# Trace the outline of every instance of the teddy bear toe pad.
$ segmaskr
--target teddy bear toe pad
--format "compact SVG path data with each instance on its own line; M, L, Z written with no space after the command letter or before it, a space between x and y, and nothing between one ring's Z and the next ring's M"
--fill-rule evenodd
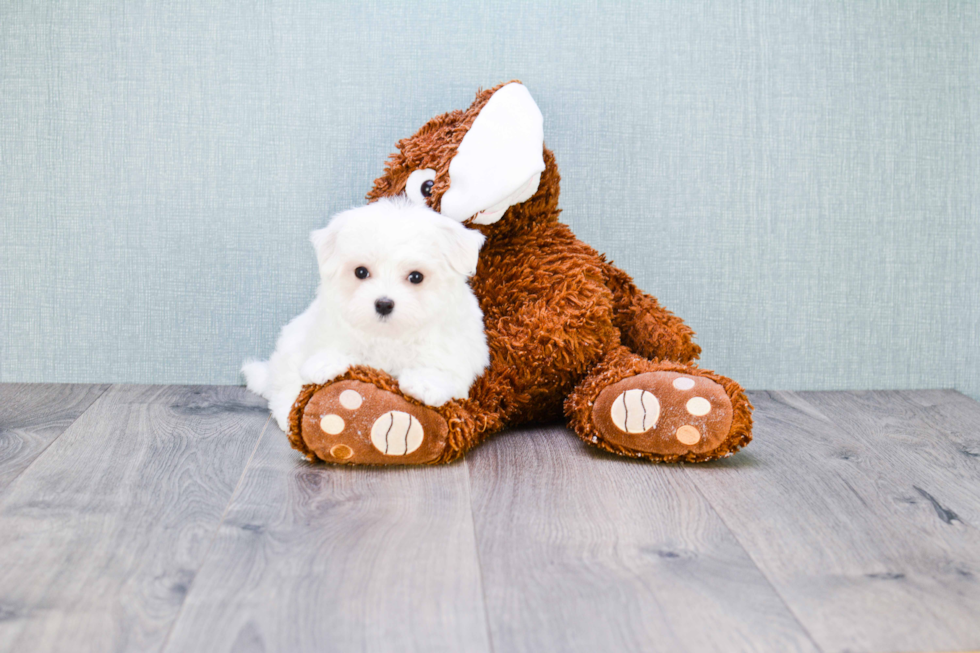
M426 463L437 459L444 449L447 441L448 428L444 419L436 412L410 403L400 396L380 389L371 384L347 380L323 387L312 396L303 413L301 432L303 440L318 457L327 462L389 465Z
M661 371L645 373L623 379L605 388L596 399L593 409L593 421L598 431L607 442L637 453L648 453L671 456L692 453L706 453L718 447L730 434L733 414L731 401L722 386L708 378L674 372Z

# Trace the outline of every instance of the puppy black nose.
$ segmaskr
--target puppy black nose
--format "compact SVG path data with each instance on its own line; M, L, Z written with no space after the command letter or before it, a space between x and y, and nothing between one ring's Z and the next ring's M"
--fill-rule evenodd
M375 307L377 313L382 316L387 316L392 312L395 304L393 300L385 297L376 300Z

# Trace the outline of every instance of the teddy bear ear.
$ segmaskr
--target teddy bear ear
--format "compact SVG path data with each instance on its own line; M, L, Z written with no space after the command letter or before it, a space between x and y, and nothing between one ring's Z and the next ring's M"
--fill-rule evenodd
M509 206L528 200L536 191L545 165L543 155L543 119L540 111L527 89L520 83L514 82L503 86L490 97L463 138L449 167L450 187L441 198L440 213L461 222L475 216L474 222L478 224L490 224L499 220Z

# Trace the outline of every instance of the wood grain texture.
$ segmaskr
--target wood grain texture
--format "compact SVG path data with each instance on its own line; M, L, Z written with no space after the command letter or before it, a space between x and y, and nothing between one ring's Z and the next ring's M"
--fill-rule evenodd
M474 515L494 649L502 651L816 651L809 637L681 468L624 459L590 449L562 427L538 430L517 431L498 436L469 455Z
M824 651L961 650L980 648L980 521L980 459L961 449L974 446L979 425L976 409L959 413L934 411L931 420L923 417L924 402L912 399L916 393L807 393L773 392L751 394L756 408L756 438L751 448L728 460L684 470L711 503ZM955 425L962 437L959 445L941 429ZM948 420L940 426L937 415Z
M272 426L263 439L224 520L208 559L192 588L165 650L175 653L233 651L488 651L489 645L471 515L466 462L445 466L410 468L360 468L310 464L289 447L286 436Z
M905 484L909 498L948 525L958 522L980 528L980 404L954 391L897 392L893 391L812 393L806 400L827 416L849 437L877 455L876 466L896 482Z
M0 650L357 651L795 650L858 651L979 649L980 638L980 404L952 391L793 393L755 393L756 440L748 449L725 461L696 466L656 466L595 452L559 426L500 434L456 465L413 469L359 469L307 464L290 449L284 435L269 424L263 402L239 387L0 386L0 422L15 454L0 459L17 479L0 490Z
M41 384L0 384L0 493L22 472L100 396L108 389L109 385Z
M262 402L241 388L113 386L64 432L0 499L0 651L144 651L160 648L214 535L222 513L269 417Z

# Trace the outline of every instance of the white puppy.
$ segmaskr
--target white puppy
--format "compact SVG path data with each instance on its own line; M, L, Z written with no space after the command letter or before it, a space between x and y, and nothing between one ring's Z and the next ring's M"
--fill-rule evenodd
M267 399L274 418L282 429L287 431L289 412L304 383L326 383L358 364L386 371L397 379L403 392L430 406L439 406L454 398L466 398L472 383L490 363L482 312L466 278L475 273L483 235L429 209L402 198L385 199L336 215L326 227L311 233L322 281L311 306L283 328L270 360L247 362L242 369L249 389Z

